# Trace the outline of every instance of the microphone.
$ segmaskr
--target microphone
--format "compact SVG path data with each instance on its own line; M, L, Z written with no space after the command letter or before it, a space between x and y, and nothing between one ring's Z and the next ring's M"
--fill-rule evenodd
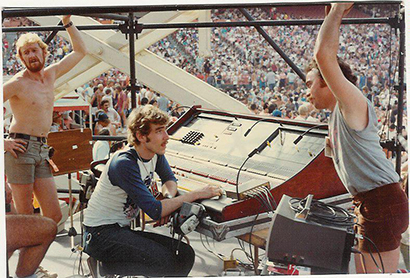
M244 161L240 167L237 174L236 181L236 189L237 199L240 200L239 187L239 176L241 171L243 167L249 159L255 155L255 154L260 153L269 145L270 147L270 144L273 140L275 138L279 135L280 130L278 127L272 134L261 143L259 147L255 148L252 152L248 154L248 156Z
M274 123L278 123L279 125L283 127L283 124L279 121L268 118L263 118L258 120L244 133L244 137L246 137L254 127L256 125L260 122L263 121L273 121Z
M274 139L279 135L280 129L278 128L267 138L261 143L259 147L255 148L252 152L248 154L249 159L250 158L257 153L261 153L266 147L266 146L270 145L270 144L273 140Z
M320 127L328 126L328 124L319 124L321 125L317 125L312 127L308 129L300 135L294 140L293 144L296 145L300 142L303 137L312 130Z

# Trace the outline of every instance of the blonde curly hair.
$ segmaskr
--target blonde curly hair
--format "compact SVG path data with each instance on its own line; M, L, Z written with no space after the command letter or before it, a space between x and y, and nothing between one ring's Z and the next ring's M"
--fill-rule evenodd
M21 35L17 41L16 44L17 53L17 57L21 60L22 60L21 57L20 49L24 46L28 44L35 43L37 43L41 49L42 49L45 54L46 57L49 53L47 49L48 47L48 45L42 41L42 40L37 34L33 33L26 33L22 35Z

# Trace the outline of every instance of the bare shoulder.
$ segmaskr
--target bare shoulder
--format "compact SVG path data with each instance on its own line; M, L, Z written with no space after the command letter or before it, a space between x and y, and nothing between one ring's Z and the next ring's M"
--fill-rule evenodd
M27 82L25 77L24 76L24 71L21 71L13 76L11 79L4 83L3 88L5 96L10 94L10 98L13 95L17 94L24 85Z
M55 79L56 75L56 71L58 70L59 63L55 63L51 64L44 69L45 74L54 79Z
M22 71L21 71L16 74L12 77L6 82L5 81L4 85L12 84L16 84L21 82L24 81L24 72L26 70L24 70Z

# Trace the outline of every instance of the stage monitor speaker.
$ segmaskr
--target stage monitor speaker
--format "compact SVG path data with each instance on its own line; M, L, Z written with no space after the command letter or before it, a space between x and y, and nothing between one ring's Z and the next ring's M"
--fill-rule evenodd
M274 214L271 224L267 247L267 256L270 261L287 264L291 264L309 267L317 273L325 273L329 274L338 273L348 273L351 250L355 237L352 225L347 227L344 227L320 224L312 221L297 218L296 213L290 205L291 197L284 194Z

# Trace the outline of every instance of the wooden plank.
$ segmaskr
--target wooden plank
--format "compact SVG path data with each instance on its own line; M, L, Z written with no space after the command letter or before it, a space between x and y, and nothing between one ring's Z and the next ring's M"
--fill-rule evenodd
M52 159L60 171L52 173L54 176L61 175L78 171L89 169L92 161L92 135L90 129L75 129L58 132L53 132L48 135L47 144L56 150Z
M269 228L268 228L257 231L253 232L252 231L252 235L250 238L250 233L236 237L248 243L250 242L250 243L256 247L263 249L267 248L266 247L266 240L269 234Z

